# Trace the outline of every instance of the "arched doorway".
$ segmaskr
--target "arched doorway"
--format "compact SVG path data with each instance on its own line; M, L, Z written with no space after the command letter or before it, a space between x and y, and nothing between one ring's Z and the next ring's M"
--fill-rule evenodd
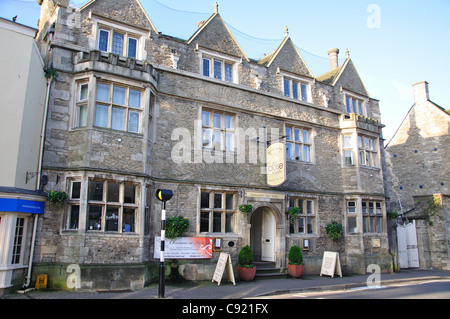
M251 223L250 244L254 254L255 261L266 261L275 262L275 250L276 228L276 220L273 211L268 207L258 207L252 214L250 222Z

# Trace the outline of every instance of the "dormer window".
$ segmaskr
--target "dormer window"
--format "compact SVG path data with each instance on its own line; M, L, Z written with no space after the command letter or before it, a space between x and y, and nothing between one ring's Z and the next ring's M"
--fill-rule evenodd
M279 71L282 73L282 84L283 92L284 96L292 98L298 100L306 102L312 102L311 91L311 83L309 79L301 77L299 77Z
M115 30L101 28L99 31L98 50L106 52L110 52L122 56L133 58L137 58L138 36L125 33L119 32Z
M366 101L364 98L345 92L345 104L347 113L353 113L357 114L364 115L366 114L365 110L366 106Z
M236 65L238 64L238 60L230 57L220 56L209 54L202 54L201 65L201 69L202 75L216 79L222 80L228 82L237 83L237 76Z
M127 57L135 59L142 60L146 58L144 52L144 43L145 39L148 35L147 31L127 25L123 25L118 23L114 23L95 17L91 18L95 24L94 32L95 38L95 44L92 49L96 49L104 52L116 54L122 57Z

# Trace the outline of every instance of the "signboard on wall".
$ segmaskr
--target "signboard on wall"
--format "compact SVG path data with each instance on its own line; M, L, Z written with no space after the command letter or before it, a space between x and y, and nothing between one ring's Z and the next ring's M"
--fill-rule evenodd
M0 211L7 212L18 212L23 213L40 214L44 214L45 202L26 200L20 199L4 198L0 198Z
M164 257L168 259L203 259L212 258L213 239L209 237L179 237L174 239L170 239L166 238L165 242ZM154 246L154 258L159 259L160 257L161 237L155 237Z
M286 179L285 151L285 145L281 142L271 144L266 150L267 178L267 182L268 186L276 187L284 183Z

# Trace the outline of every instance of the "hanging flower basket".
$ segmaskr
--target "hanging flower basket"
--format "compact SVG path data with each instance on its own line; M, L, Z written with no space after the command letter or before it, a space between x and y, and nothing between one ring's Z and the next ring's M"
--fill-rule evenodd
M326 231L330 239L335 240L339 239L341 236L343 229L342 224L336 221L333 221L333 222L327 225L326 226Z
M290 224L294 224L295 220L297 216L300 212L300 207L296 206L294 207L289 207L288 211L287 209L288 219L289 217Z
M67 200L68 196L68 194L63 191L51 191L48 193L48 197L47 200L54 205L58 206L59 207Z
M252 212L253 208L254 207L250 204L241 204L239 207L239 209L242 213L246 215Z

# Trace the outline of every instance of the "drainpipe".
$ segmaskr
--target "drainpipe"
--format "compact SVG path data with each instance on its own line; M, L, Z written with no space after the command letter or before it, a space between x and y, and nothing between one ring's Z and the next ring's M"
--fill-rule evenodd
M47 120L49 102L50 86L51 88L52 78L47 80L47 89L45 101L44 114L43 122L41 130L41 138L40 151L38 165L37 186L37 190L40 190L41 186L41 173L42 169L43 155L45 139L45 135ZM38 215L35 213L34 219L34 223L30 253L29 257L28 270L26 278L26 282L23 287L27 289L31 282L31 278L32 264L34 252L36 236L37 228Z

